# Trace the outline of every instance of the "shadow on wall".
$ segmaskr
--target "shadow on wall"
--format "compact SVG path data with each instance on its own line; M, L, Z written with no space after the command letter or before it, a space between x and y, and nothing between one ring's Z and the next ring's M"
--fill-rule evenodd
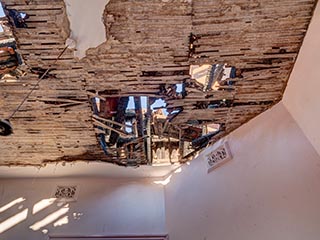
M31 231L41 231L45 235L49 233L49 230L46 228L56 228L68 224L71 220L74 221L80 220L80 219L83 214L75 212L70 214L70 205L73 202L68 202L64 200L58 200L57 198L53 198L43 199L31 205L33 207L25 207L24 204L27 199L23 197L20 197L8 203L0 208L0 219L5 219L0 222L0 236L5 232L9 231L14 230L15 227L24 222L28 219L31 224L28 226ZM50 212L44 216L39 213L50 207ZM4 217L10 213L15 213L7 218Z

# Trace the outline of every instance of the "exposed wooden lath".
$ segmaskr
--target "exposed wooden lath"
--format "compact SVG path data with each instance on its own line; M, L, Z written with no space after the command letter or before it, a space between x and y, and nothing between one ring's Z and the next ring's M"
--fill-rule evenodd
M68 50L56 66L51 66L56 70L49 72L56 75L55 79L44 79L38 88L11 121L14 126L14 134L10 137L0 139L1 165L41 165L45 161L54 161L65 156L81 156L86 153L86 158L80 157L76 160L95 160L98 152L102 152L97 144L91 121L91 112L85 88L86 83L81 75L83 65L74 59L72 50ZM29 28L14 29L21 53L29 68L40 67L45 69L51 65L65 46L65 41L69 34L69 25L66 15L64 1L32 1L27 6L24 1L5 1L7 7L27 12L30 16L27 22ZM16 83L10 83L1 84L0 92L1 106L1 116L5 117L9 115L38 80L38 75L29 73ZM73 100L82 104L63 106L54 101L68 103ZM90 154L96 156L90 158Z
M87 95L96 91L105 97L104 91L114 90L114 96L142 96L159 97L161 85L168 85L185 82L187 95L184 99L167 99L168 107L184 109L171 123L177 126L184 126L189 121L198 120L223 125L224 129L211 140L212 142L227 134L280 101L311 18L316 1L294 0L275 1L215 0L172 1L150 0L111 0L106 7L103 18L106 26L107 42L87 52L87 56L80 61L74 58L74 52L70 49L49 73L56 77L44 80L23 107L12 120L16 134L9 137L0 139L0 165L38 165L52 161L101 160L114 162L118 159L105 156L97 141L92 122L92 112ZM28 5L24 0L6 0L7 7L27 12L30 16L27 22L28 28L14 30L21 54L29 68L49 68L64 47L70 31L63 0L31 0ZM206 92L192 86L189 71L190 65L226 64L241 70L241 76L234 79L232 85L220 86L219 90L210 90ZM15 83L0 83L0 117L4 118L9 115L38 80L38 75L29 73ZM211 109L201 109L200 105L222 100L229 101L229 105ZM190 34L196 36L190 47Z

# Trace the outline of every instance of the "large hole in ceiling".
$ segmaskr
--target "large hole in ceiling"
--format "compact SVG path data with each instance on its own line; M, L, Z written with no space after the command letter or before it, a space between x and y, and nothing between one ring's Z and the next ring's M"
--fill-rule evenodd
M197 88L207 94L211 94L215 91L224 86L233 86L233 78L240 77L240 72L234 67L222 64L190 65L190 81L168 85L164 84L160 84L158 96L128 96L120 95L119 92L112 92L106 91L98 93L95 97L91 97L90 100L93 112L93 121L96 131L97 138L100 145L106 155L118 160L115 162L121 165L128 165L151 164L155 165L168 162L173 163L185 161L193 157L196 152L207 146L212 137L224 129L224 125L210 121L205 121L197 119L193 119L182 124L174 124L172 120L184 111L183 107L170 107L167 103L168 100L182 100L187 96L189 88ZM210 109L214 109L230 107L233 103L225 99L210 101L195 103L195 108ZM157 73L148 73L148 75L155 74Z
M3 31L0 35L1 50L0 55L2 75L0 81L0 115L3 120L14 111L31 88L36 89L12 120L16 130L13 135L2 139L0 165L22 164L41 165L48 162L73 161L105 161L127 166L137 166L143 164L157 165L184 162L192 158L197 151L229 133L278 102L281 98L314 9L315 1L304 2L298 5L285 2L257 2L253 1L234 3L195 0L191 1L132 0L84 1L76 9L81 10L69 21L67 12L72 13L63 0L58 0L53 4L48 2L5 0L9 18L0 17ZM81 40L93 39L95 34L87 34L84 39L79 34L74 49L68 49L58 62L54 62L70 39L75 25L84 33L95 30L97 20L103 29L93 45L80 46ZM78 48L86 49L86 56L81 59L76 58ZM93 27L88 30L88 25L80 25L85 20ZM47 72L40 86L36 82ZM71 0L66 3L75 4L79 0ZM92 9L81 9L92 4ZM98 7L99 11L91 12Z

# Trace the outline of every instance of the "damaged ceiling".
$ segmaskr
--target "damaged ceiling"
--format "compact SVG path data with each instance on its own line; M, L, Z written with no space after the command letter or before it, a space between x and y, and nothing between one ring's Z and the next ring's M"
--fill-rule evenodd
M255 0L250 1L240 0L185 0L111 0L106 4L102 19L105 26L106 41L98 46L87 51L86 56L80 59L75 57L76 48L68 48L56 62L57 58L62 52L70 35L70 28L65 2L61 0L2 0L8 10L13 9L27 14L29 18L25 20L26 26L17 28L9 24L16 40L17 50L24 62L20 67L25 73L12 80L0 79L0 118L7 119L31 90L35 89L22 106L10 120L14 128L14 134L0 138L0 165L41 165L52 162L69 161L105 161L127 166L170 164L190 160L197 151L224 136L280 101L310 21L316 1L296 0L271 1ZM10 38L10 31L3 31L1 40ZM46 70L50 70L38 85L39 78Z

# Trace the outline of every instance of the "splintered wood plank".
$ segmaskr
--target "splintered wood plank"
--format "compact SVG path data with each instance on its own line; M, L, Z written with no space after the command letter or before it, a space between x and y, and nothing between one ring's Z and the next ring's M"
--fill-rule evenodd
M87 51L87 56L81 60L74 58L74 50L68 50L56 64L52 65L63 48L70 33L64 0L31 0L28 5L25 0L5 0L6 7L28 13L30 17L27 21L28 28L14 29L14 34L17 40L19 51L22 55L28 68L51 68L51 77L42 81L12 120L14 135L1 139L0 148L0 165L41 165L46 163L64 161L103 161L117 163L124 163L128 161L115 151L113 155L105 156L97 141L92 119L92 110L89 103L89 97L96 96L95 92L114 91L114 96L146 96L166 99L167 107L172 109L181 108L182 112L171 121L172 126L179 128L194 120L220 124L225 128L211 140L212 143L240 126L280 101L312 16L316 0L251 1L237 0L200 0L186 1L174 0L170 1L150 0L110 0L102 16L106 29L107 41L99 46ZM191 81L189 73L190 65L215 64L229 64L241 70L241 75L234 79L232 85L221 86L216 90L205 92L195 87L187 86L185 98L171 98L159 94L161 87ZM29 73L16 82L0 82L0 117L5 118L10 115L26 95L35 85L39 76ZM220 106L210 109L205 106L216 104L223 100L231 102L228 106ZM194 52L190 52L189 38L191 33L198 37L193 44ZM145 158L138 164L145 164ZM142 156L140 151L134 156ZM110 97L106 93L102 98Z

